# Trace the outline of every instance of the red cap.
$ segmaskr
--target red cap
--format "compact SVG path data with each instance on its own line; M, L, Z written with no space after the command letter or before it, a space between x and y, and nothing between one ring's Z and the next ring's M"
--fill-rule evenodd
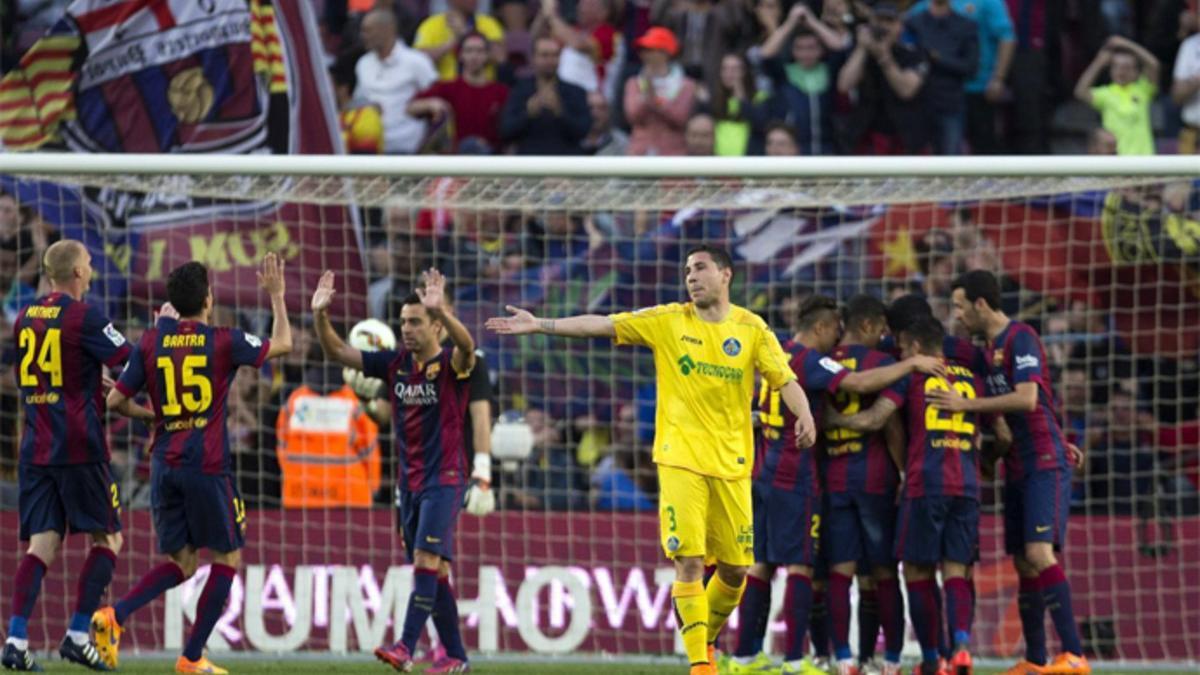
M635 41L635 46L640 49L663 51L672 56L676 55L678 51L678 43L676 37L671 30L660 26L653 26L647 30L645 34Z

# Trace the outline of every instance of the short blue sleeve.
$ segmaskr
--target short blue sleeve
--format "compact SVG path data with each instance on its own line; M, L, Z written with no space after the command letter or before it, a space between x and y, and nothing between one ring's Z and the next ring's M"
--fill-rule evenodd
M361 352L363 364L363 372L365 376L388 381L390 365L397 357L399 353L393 350L380 350L373 352Z
M252 366L256 368L260 367L265 359L270 347L270 340L264 340L254 335L238 329L230 329L230 336L231 362L234 367L241 366Z
M981 14L979 18L987 33L999 41L1010 41L1015 39L1014 27L1005 4L1002 0L986 0L983 5Z
M114 387L125 397L132 399L141 391L145 384L146 375L141 345L133 346L125 368Z
M132 348L125 338L104 315L97 306L88 306L85 314L80 337L81 345L86 352L95 359L110 367L115 366L125 361Z
M805 390L813 392L827 391L835 394L841 382L849 373L841 364L829 357L810 350L804 356L802 372L802 385Z
M1010 340L1008 359L1012 367L1012 380L1014 385L1024 382L1034 382L1045 384L1043 376L1042 350L1038 337L1028 330L1017 330Z

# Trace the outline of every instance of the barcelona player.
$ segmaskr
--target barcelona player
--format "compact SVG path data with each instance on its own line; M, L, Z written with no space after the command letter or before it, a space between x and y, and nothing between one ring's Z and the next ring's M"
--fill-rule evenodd
M620 345L642 345L653 350L657 379L656 433L653 451L660 482L660 531L663 550L675 563L676 578L671 592L681 636L693 674L716 674L712 643L743 595L747 570L754 561L754 534L750 477L754 463L752 420L748 414L758 371L794 416L796 445L810 448L816 436L809 404L775 335L760 317L730 302L729 289L734 273L728 252L705 244L687 252L683 272L690 302L666 304L609 316L588 315L559 319L540 319L527 311L509 307L510 317L488 319L487 328L504 335L542 334L581 338L608 337ZM703 580L706 557L716 559L718 568L705 587Z
M91 536L92 546L79 575L76 609L59 650L64 659L98 670L108 670L88 635L90 619L112 577L116 557L122 544L118 489L110 469L110 454L105 435L102 385L103 367L124 364L132 348L97 306L82 301L92 278L91 256L81 242L63 239L49 246L42 259L52 292L21 310L13 326L18 362L15 374L20 393L24 423L19 453L19 485L20 539L30 544L13 577L12 612L2 659L4 668L23 671L41 670L30 654L27 629L47 568L56 560L65 534L83 531Z
M376 657L402 673L413 669L413 653L425 623L431 616L446 654L425 673L467 673L470 668L458 625L457 601L449 585L456 520L465 498L468 510L481 516L494 509L494 496L490 489L490 455L478 452L471 476L476 482L468 488L465 437L470 395L470 378L476 359L474 340L464 325L450 311L445 296L445 279L436 269L424 272L422 286L403 301L400 313L402 349L362 352L344 343L331 325L328 310L335 292L333 272L323 274L312 300L318 338L328 358L385 383L393 416L392 424L398 460L398 508L405 547L414 566L413 588L399 641L375 650ZM442 345L443 331L452 344Z
M272 253L265 256L258 274L260 284L270 297L274 322L270 341L236 329L209 325L214 303L207 268L199 262L188 262L169 273L166 294L179 319L160 319L154 328L147 330L131 355L128 366L108 396L109 407L128 415L130 400L144 389L148 392L154 414L154 438L151 450L151 502L159 551L169 558L151 570L113 606L98 610L91 620L101 654L110 667L117 667L120 635L130 615L160 595L191 577L198 568L200 549L210 549L213 560L197 605L195 624L174 670L181 673L227 673L206 658L203 649L223 610L241 558L247 516L234 479L226 421L228 394L239 366L261 367L267 359L290 353L292 341L285 300L284 262Z
M956 675L970 675L973 667L969 647L973 599L968 583L968 570L977 558L979 539L979 450L980 414L942 412L926 398L930 391L951 390L971 398L983 391L983 380L977 373L961 365L948 362L944 376L915 375L901 382L908 435L905 469L906 480L902 495L895 549L896 558L903 560L912 621L924 656L920 673L936 675L940 672L941 602L935 582L936 566L941 564L947 617L955 650L950 665ZM945 336L942 324L932 317L921 317L909 323L899 337L902 355L924 354L942 357ZM846 416L832 411L833 423L868 433L881 427L891 415L887 407ZM992 420L1001 446L1012 441L1002 417Z
M948 389L929 392L930 402L947 413L1002 413L1013 434L1014 448L1005 458L1004 516L1006 548L1020 577L1019 608L1026 645L1026 657L1009 671L1014 675L1037 673L1080 675L1092 672L1084 655L1074 615L1070 585L1054 552L1065 544L1071 485L1071 465L1078 460L1078 453L1068 446L1058 421L1049 368L1041 340L1030 325L1011 320L1002 310L1000 285L994 274L985 270L972 270L954 281L952 294L955 316L969 331L986 339L989 344L979 369L986 371L988 395L970 399ZM1048 609L1064 650L1049 664L1043 620Z

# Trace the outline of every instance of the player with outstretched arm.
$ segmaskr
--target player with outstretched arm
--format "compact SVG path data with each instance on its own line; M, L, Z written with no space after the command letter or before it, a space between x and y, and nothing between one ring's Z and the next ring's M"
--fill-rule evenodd
M661 542L666 555L675 561L676 577L671 594L692 675L716 674L712 642L741 599L749 566L755 563L751 487L754 451L750 409L757 370L796 417L796 444L810 448L816 435L808 402L775 335L760 317L730 302L729 291L733 276L732 261L724 250L703 244L688 252L683 270L690 302L666 304L609 316L588 315L559 319L541 319L524 310L508 307L509 317L488 319L486 328L505 335L542 334L581 338L610 337L619 345L641 345L653 349L657 379L656 431L653 454L659 473ZM717 560L717 570L706 587L703 582L705 557Z

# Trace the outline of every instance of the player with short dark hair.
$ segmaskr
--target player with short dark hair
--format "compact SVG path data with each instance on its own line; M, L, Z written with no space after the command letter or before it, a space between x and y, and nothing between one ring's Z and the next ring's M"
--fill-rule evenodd
M747 569L754 561L755 538L753 527L751 476L755 462L752 422L745 412L752 401L756 371L761 374L796 418L795 443L808 448L816 437L809 407L776 337L760 317L729 302L732 263L725 250L709 246L693 247L685 259L683 271L690 302L666 304L608 316L590 315L543 320L510 305L510 317L488 319L487 328L510 335L541 333L571 337L608 337L620 345L642 345L653 349L658 389L654 459L658 467L660 490L660 537L664 553L674 561L676 577L670 593L692 675L716 675L714 641L743 594ZM705 558L716 558L716 572L704 584Z
M973 669L969 646L973 600L968 581L968 570L977 558L979 537L979 415L963 413L946 414L928 401L928 391L953 390L971 398L983 389L983 379L969 368L948 362L945 376L914 375L901 382L908 434L905 468L906 480L902 496L894 554L904 562L911 618L924 654L919 673L933 675L940 673L941 609L943 605L935 580L936 565L942 564L946 613L954 645L951 672L967 674ZM923 354L941 357L945 334L942 325L931 316L910 321L899 338L903 355ZM886 407L847 416L832 412L836 424L867 433L881 428L892 415ZM993 424L1002 443L1010 440L1002 418Z
M130 614L190 577L198 570L198 549L209 549L214 557L196 609L196 621L174 670L184 673L227 673L203 656L204 647L224 608L244 544L246 510L234 478L226 420L226 402L239 365L260 368L266 359L290 353L292 341L285 300L284 262L273 253L266 254L258 275L260 285L270 296L274 321L271 340L264 340L235 328L216 327L209 324L214 302L206 266L192 261L173 270L167 280L168 298L179 317L160 319L154 328L147 330L133 352L129 364L108 396L108 406L128 416L132 398L144 389L149 393L155 428L151 462L152 510L159 551L170 558L152 569L115 605L98 610L92 618L99 649L110 668L118 664L120 635Z
M21 310L13 326L13 340L19 354L15 376L22 404L23 421L18 464L19 487L20 539L30 544L13 577L12 611L1 663L9 670L40 670L28 648L27 622L34 609L44 575L57 557L66 533L88 532L93 544L80 572L75 612L58 651L64 659L98 670L108 670L88 635L90 618L110 582L117 555L122 544L118 488L110 469L110 454L105 431L102 384L103 368L125 363L132 348L98 307L83 301L92 277L91 256L83 244L74 240L61 240L48 247L42 261L52 291Z
M855 574L869 575L874 582L876 604L886 643L883 667L884 674L898 674L904 637L903 602L899 587L892 547L896 510L894 506L904 441L903 425L898 416L891 419L885 431L864 432L825 423L820 464L824 490L826 531L839 533L831 537L822 551L830 566L828 600L835 654L841 672L849 672L852 656L849 643L851 583ZM849 299L843 308L844 332L840 343L829 356L850 372L867 372L896 363L892 357L877 349L887 328L885 304L875 296L860 294ZM833 399L833 409L848 415L872 407L877 400L889 400L896 408L903 398L895 383L872 396L844 390ZM874 644L875 635L864 638ZM859 570L860 559L868 565Z
M972 333L987 338L988 347L976 371L987 373L988 395L972 399L947 390L930 391L930 403L949 413L1003 413L1014 438L1014 449L1006 458L1004 505L1006 547L1020 578L1019 604L1027 655L1009 673L1044 672L1075 674L1090 673L1075 622L1070 586L1054 552L1065 543L1071 487L1071 465L1081 458L1065 441L1056 413L1057 408L1045 352L1038 334L1027 324L1011 320L1000 308L1000 283L990 271L973 270L954 281L952 295L956 318ZM1048 667L1043 617L1048 608L1064 650Z
M761 652L770 605L770 581L777 567L785 565L788 572L785 605L789 639L783 668L785 673L815 673L821 669L804 659L803 640L808 627L813 596L813 574L823 522L820 487L814 450L796 448L794 436L788 433L795 418L781 409L779 392L764 384L758 398L758 416L762 427L754 480L755 564L750 570L742 603L738 642L730 668L730 673L756 673L770 662ZM825 393L834 394L845 391L867 394L887 387L919 368L934 369L938 364L936 359L920 358L863 372L852 372L826 355L838 342L841 324L836 300L820 295L807 297L799 309L796 323L800 332L783 346L791 356L789 364L807 395L815 420Z
M422 287L404 299L401 309L401 349L364 353L345 344L331 325L328 312L334 293L334 273L324 272L312 301L318 338L328 358L386 383L393 414L392 426L397 457L398 512L406 550L414 568L413 588L400 637L394 644L374 650L377 658L402 672L411 672L417 639L430 615L448 655L425 673L464 673L470 669L458 626L457 603L449 583L456 521L466 493L468 509L481 515L494 509L494 496L490 491L490 456L478 452L472 478L479 481L468 489L465 431L469 397L469 379L476 360L474 341L466 327L447 309L443 276L435 269L424 272ZM443 330L452 345L442 346Z

